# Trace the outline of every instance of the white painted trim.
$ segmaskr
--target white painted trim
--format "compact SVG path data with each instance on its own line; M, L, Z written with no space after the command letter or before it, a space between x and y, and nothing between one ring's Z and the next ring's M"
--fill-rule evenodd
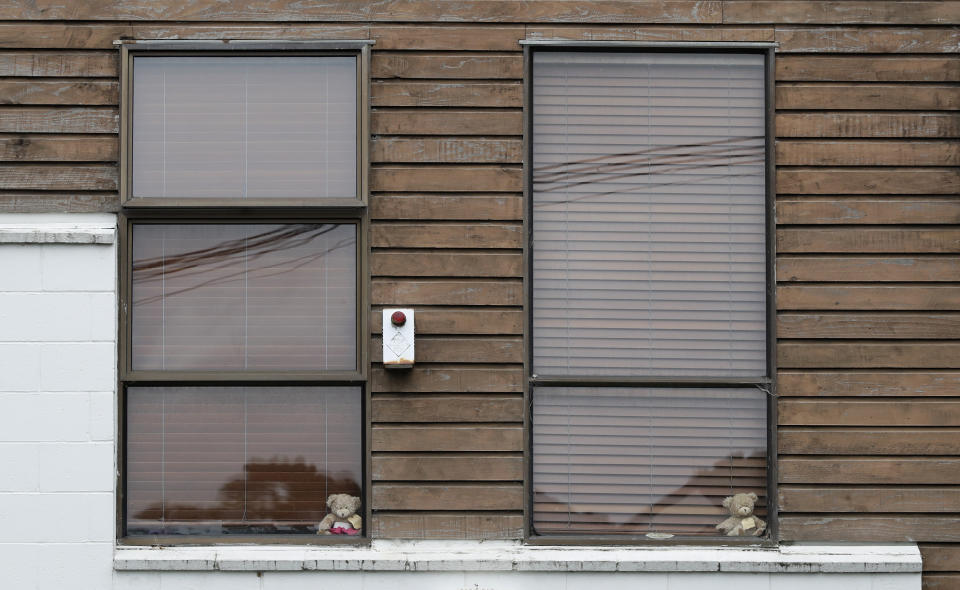
M116 239L116 217L111 214L2 214L0 218L0 244L113 244Z
M396 541L374 540L370 547L234 546L212 547L117 547L114 553L114 569L119 570L146 571L390 571L465 572L469 571L576 572L678 572L793 573L916 573L921 571L921 558L917 544L873 545L855 544L833 545L795 544L777 548L703 547L566 547L530 546L508 541Z

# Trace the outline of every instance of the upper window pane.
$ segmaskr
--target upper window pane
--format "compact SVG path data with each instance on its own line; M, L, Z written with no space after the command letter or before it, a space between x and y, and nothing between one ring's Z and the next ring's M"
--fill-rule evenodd
M357 62L354 56L246 57L180 57L135 57L133 72L132 196L152 198L222 198L245 199L298 198L357 198Z
M357 233L355 224L133 224L132 309L132 368L136 370L357 370Z
M764 55L752 54L545 52L534 53L533 102L533 371L542 376L761 376L766 374L765 149Z

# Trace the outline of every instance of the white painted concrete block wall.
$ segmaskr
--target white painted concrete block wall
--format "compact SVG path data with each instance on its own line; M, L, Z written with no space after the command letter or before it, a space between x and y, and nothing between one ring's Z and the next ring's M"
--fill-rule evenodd
M31 239L55 239L30 235L30 226L58 225L75 221L110 227L116 222L111 215L94 215L77 218L64 216L4 216L0 221L9 229L11 221L23 223L23 236L0 242L0 587L14 589L57 588L110 588L113 579L112 554L114 541L115 415L116 252L113 244L22 243Z
M816 587L820 590L919 590L921 580L915 566L910 572L805 574L790 573L566 572L563 564L540 571L344 571L114 571L116 444L116 246L112 241L113 215L92 215L0 215L0 589L23 590L219 590L296 590L332 587L371 590L421 590L435 588L454 590L572 590L576 588L687 590L728 587L743 590L789 590ZM489 570L517 567L515 559L508 555L486 561L467 551L467 555ZM250 559L219 565L250 570ZM387 569L395 569L395 556L382 562ZM379 569L375 557L369 569ZM438 569L449 569L441 559ZM365 558L349 554L348 560Z

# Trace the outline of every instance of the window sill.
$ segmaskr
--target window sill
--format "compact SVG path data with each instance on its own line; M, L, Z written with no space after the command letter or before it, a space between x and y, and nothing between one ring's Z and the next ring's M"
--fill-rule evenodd
M233 546L211 547L117 547L114 553L114 570L130 571L445 571L606 572L723 572L750 573L916 573L921 571L921 557L916 544L843 544L833 545L791 544L773 548L717 547L583 547L529 546L518 542L488 541L396 541L376 540L370 546L356 547Z

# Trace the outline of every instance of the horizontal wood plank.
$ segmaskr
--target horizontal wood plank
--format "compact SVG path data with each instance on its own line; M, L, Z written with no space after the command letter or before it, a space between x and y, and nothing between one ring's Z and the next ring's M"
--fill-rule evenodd
M928 457L910 458L863 457L837 458L833 457L813 458L800 458L785 456L780 459L779 466L780 482L786 484L858 484L862 485L881 484L904 485L953 485L960 484L960 458L955 457L937 458Z
M372 487L372 509L377 510L523 510L523 484L472 484L378 483ZM471 461L464 458L465 463Z
M424 455L393 453L377 453L372 458L373 476L374 481L513 481L523 479L523 460L520 454L445 453L441 455Z
M116 108L82 107L0 107L0 133L53 133L57 134L74 133L117 133L119 128L119 116Z
M522 363L522 340L518 337L513 338L481 337L453 338L421 337L416 339L416 361L422 363L428 362L445 363ZM382 343L379 337L371 339L371 354L373 362L382 362Z
M791 426L862 426L945 427L960 426L960 401L919 399L897 400L892 399L870 400L792 399L788 398L779 400L779 424Z
M828 515L805 515L801 516L785 515L780 518L781 538L785 540L839 542L843 541L877 543L884 542L960 542L960 518L938 514L934 515L875 516L871 515L832 516Z
M737 24L751 23L816 24L881 24L885 25L908 24L930 25L943 24L953 24L960 20L960 10L950 3L930 1L903 1L891 2L861 1L757 0L726 0L723 9L723 22Z
M922 53L960 53L960 48L956 41L957 29L952 27L866 27L860 28L828 27L776 26L776 41L781 44L777 52L788 53L894 53L899 54Z
M522 247L522 227L514 224L480 223L473 224L465 223L433 223L429 224L409 223L396 223L384 224L373 224L371 231L371 245L376 248L480 248L517 249Z
M823 112L804 112L802 113L778 113L775 118L775 124L777 137L845 138L874 138L878 137L901 138L953 138L960 137L960 116L952 113L893 113Z
M109 191L116 190L118 183L118 169L113 165L78 164L72 165L0 164L0 187L8 189L51 190L76 190Z
M778 373L778 396L861 396L865 397L882 396L960 396L960 372L942 371L881 371L847 372L828 371L822 372L806 372L783 370Z
M494 139L478 138L424 138L382 137L371 141L371 161L375 163L513 163L518 164L522 162L522 140L499 138Z
M371 273L375 276L407 276L430 277L458 276L475 277L522 277L522 254L484 253L474 254L454 253L390 252L376 251L371 258Z
M960 258L941 256L886 256L882 257L862 256L805 256L803 257L780 257L777 261L777 280L785 282L844 282L859 281L882 282L929 282L960 281Z
M468 425L460 426L394 426L374 425L372 432L372 451L396 451L403 452L426 451L434 452L493 451L522 451L523 430L521 426Z
M861 227L839 228L807 228L799 229L785 228L777 230L777 250L781 253L839 253L952 254L960 253L960 229L949 228L943 229L930 227L921 229L895 228L865 228Z
M523 190L522 169L499 166L381 166L370 169L370 190L375 191L408 192L519 192Z
M518 281L488 281L442 280L410 280L374 279L371 288L371 302L375 305L406 306L413 305L476 305L483 306L492 305L511 306L520 305L522 300L522 284Z
M777 170L777 192L781 194L897 194L957 194L960 190L960 168L937 168L903 167L897 168L781 168Z
M865 429L782 427L778 427L778 452L782 454L825 455L951 455L960 454L960 429L952 428L881 428L873 427Z
M826 110L960 110L960 88L946 85L864 84L820 84L780 83L776 89L776 108L783 109L811 110L815 109Z
M386 392L413 393L427 392L452 393L523 392L523 380L522 369L514 367L478 368L458 367L416 366L409 370L397 371L375 367L371 370L370 387L374 393Z
M43 52L21 51L0 51L0 76L21 77L115 77L119 74L117 51L101 52Z
M485 309L479 308L447 309L423 308L416 310L416 334L470 335L475 334L521 334L523 318L522 310ZM382 332L382 319L380 309L374 309L371 315L371 324L372 332L377 334Z
M275 22L321 20L336 22L529 22L533 21L695 23L721 23L721 1L655 0L639 3L628 0L594 0L589 11L585 11L580 3L563 0L543 0L531 3L520 3L509 0L486 0L482 2L464 2L457 0L388 0L376 3L367 3L348 0L333 0L321 5L305 4L288 0L263 0L253 5L244 1L196 0L186 5L173 4L163 9L163 19L173 21L242 21ZM93 2L39 5L31 0L11 0L0 9L0 18L30 20L157 20L158 13L152 0L126 0L120 8L111 3Z
M781 511L793 513L811 512L820 513L925 513L960 512L960 488L954 487L921 488L901 487L877 487L863 488L835 487L823 488L784 486L779 491Z
M437 55L375 52L371 60L371 74L372 78L423 79L521 79L523 75L523 63L522 56L518 54L495 55L491 54L443 54Z
M179 22L166 22L147 24L113 23L38 23L17 22L13 23L0 23L0 47L7 49L95 49L116 51L112 41L120 39L136 39L140 40L163 39L219 40L228 39L249 39L274 41L279 38L294 40L342 39L366 39L370 37L370 26L351 24L319 24L285 23L281 25L257 23L245 24L191 24Z
M370 27L370 36L376 43L376 50L399 50L412 51L416 50L465 51L489 51L493 52L516 51L520 49L519 40L524 38L524 26L445 26L401 25L382 25L376 24Z
M932 544L920 544L919 548L922 556L923 564L923 568L925 572L960 571L960 545Z
M841 342L812 342L780 341L777 347L778 365L784 368L960 368L960 343L948 342Z
M960 339L960 313L947 314L943 313L927 314L911 313L832 313L780 313L777 319L777 334L779 338L830 339Z
M116 137L82 136L24 135L0 136L0 161L38 161L61 162L74 161L97 162L115 162L118 158L119 145Z
M377 395L372 400L372 421L377 422L408 422L431 423L456 422L523 422L523 402L522 397L515 395L421 395L405 393L395 396Z
M415 219L424 220L521 220L523 215L523 197L503 195L490 196L486 195L386 194L382 193L370 196L370 215L372 219L409 220Z
M782 285L777 288L777 307L781 310L905 310L926 310L935 311L960 310L960 294L956 287L944 285L914 286L877 286L855 285L831 286L809 285Z
M781 197L777 199L776 214L778 224L960 224L960 201L949 196L933 197L848 197Z
M803 55L783 55L776 58L776 79L786 81L834 81L857 82L951 82L960 81L960 56L926 56L920 57L898 56L825 56Z
M444 514L430 513L378 513L373 514L370 533L373 538L402 539L468 539L472 540L497 539L520 539L523 535L523 514L475 513L448 513Z
M926 567L922 579L921 590L953 590L960 587L960 573L926 573ZM954 564L954 569L960 569L960 564Z
M371 133L385 135L438 135L461 136L481 135L488 136L518 136L522 134L522 114L518 112L490 111L423 110L399 110L373 111L371 115Z
M77 213L100 212L115 212L119 210L119 195L115 192L32 192L0 191L0 211L12 213Z
M799 141L780 140L776 142L776 161L778 165L823 166L955 166L960 165L960 145L956 142L936 141Z
M71 78L60 80L34 80L29 78L21 80L0 79L0 104L13 105L118 105L118 82L111 80L79 80Z
M471 82L467 81L443 82L377 81L371 84L371 105L375 107L448 107L461 108L484 107L522 107L522 85L515 82Z

